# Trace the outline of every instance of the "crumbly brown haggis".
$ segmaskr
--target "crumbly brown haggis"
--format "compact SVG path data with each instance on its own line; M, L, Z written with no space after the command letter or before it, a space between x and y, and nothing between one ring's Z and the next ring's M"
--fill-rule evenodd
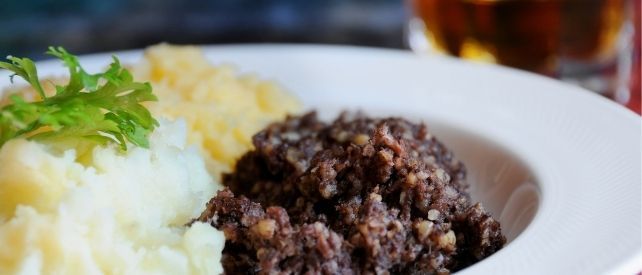
M253 137L255 150L244 155L237 164L235 172L224 176L224 182L228 187L209 202L206 211L198 218L224 231L226 239L223 260L225 272L229 274L447 274L473 264L500 249L505 242L499 224L477 203L472 204L466 191L464 166L438 141L428 133L425 125L411 123L400 118L372 119L359 114L343 114L331 124L319 121L313 112L300 117L290 117L285 122L272 125Z

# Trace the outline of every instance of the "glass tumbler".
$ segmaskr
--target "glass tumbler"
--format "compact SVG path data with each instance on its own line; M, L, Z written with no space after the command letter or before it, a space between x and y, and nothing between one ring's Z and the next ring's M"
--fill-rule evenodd
M406 0L410 15L407 25L407 42L412 50L420 54L433 53L445 54L471 60L501 64L554 77L583 86L589 89L613 98L620 94L629 92L628 84L631 72L632 50L632 0Z

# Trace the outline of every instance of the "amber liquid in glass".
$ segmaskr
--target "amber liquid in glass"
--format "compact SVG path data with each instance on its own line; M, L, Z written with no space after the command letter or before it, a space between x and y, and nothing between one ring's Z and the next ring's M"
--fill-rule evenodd
M616 51L616 42L624 17L622 13L625 0L410 0L415 17L421 19L425 27L424 34L432 48L436 51L464 58L492 62L549 75L559 74L560 60L569 60L581 62L598 62L612 57Z

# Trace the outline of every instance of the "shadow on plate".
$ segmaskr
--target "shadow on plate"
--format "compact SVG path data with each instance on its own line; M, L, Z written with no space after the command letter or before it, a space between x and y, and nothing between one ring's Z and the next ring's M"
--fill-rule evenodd
M538 209L540 198L539 188L532 172L521 160L507 149L481 136L443 124L432 122L428 122L429 129L435 136L454 152L455 156L464 163L467 169L467 179L470 186L469 190L474 201L481 201L485 209L492 213L494 217L500 221L504 233L509 243L525 230L533 219Z

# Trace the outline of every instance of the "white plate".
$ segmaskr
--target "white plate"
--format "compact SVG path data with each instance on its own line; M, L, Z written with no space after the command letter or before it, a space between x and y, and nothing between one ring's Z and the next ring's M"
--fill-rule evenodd
M584 90L550 79L519 71L495 66L464 63L453 59L433 57L419 57L404 51L331 46L259 45L205 47L206 55L215 63L234 63L242 72L255 72L264 77L275 79L302 99L307 107L319 109L324 116L333 117L339 109L361 109L374 116L399 115L427 122L433 133L451 148L468 167L473 198L482 202L500 221L509 241L506 247L490 257L464 270L459 274L574 274L631 273L642 270L641 227L641 132L640 117L618 105ZM96 70L109 63L109 55L91 55L80 59L89 70ZM40 62L41 76L65 74L59 63ZM125 62L134 62L140 58L141 51L116 53ZM0 88L8 85L6 74L0 74Z

